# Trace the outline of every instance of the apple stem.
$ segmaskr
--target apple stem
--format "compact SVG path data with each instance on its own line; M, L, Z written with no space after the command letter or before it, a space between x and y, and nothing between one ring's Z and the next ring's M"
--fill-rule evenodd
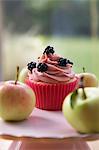
M85 100L87 98L86 93L84 88L83 83L84 76L82 76L81 79L81 87L83 91L83 99Z
M85 67L83 67L83 73L87 72L85 71Z
M16 85L18 80L19 74L19 66L17 66L16 77L15 83Z

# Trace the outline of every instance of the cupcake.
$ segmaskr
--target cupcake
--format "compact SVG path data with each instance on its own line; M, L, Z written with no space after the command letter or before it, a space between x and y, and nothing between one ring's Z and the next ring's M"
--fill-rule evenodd
M38 59L37 63L35 62L29 62L27 66L29 71L28 73L28 77L25 82L28 85L32 88L35 93L36 97L36 107L40 109L49 110L61 110L62 108L62 104L64 100L64 99L69 93L74 91L77 88L79 79L76 75L72 69L73 63L71 61L56 54L55 55L54 48L49 46L44 50L44 51L41 57L38 57Z

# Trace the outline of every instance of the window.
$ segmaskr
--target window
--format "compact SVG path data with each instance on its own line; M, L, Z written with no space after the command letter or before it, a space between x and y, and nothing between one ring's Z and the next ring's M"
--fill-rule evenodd
M74 69L76 73L82 72L82 68L85 67L87 72L92 72L99 76L98 66L99 60L98 62L99 54L99 25L98 27L99 21L99 0L90 0L92 1L86 0L28 0L2 0L3 20L3 28L2 32L3 37L2 39L3 45L2 52L3 56L2 59L3 71L3 75L4 79L10 79L14 78L15 74L15 69L18 64L21 69L26 66L28 62L32 60L37 58L42 52L47 45L50 45L54 47L56 52L66 57L71 59L74 63Z

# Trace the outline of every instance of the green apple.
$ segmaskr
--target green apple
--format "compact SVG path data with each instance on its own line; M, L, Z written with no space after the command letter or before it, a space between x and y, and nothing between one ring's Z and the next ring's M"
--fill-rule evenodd
M19 75L18 80L21 82L25 83L25 80L28 76L28 71L27 67L25 67L20 71Z
M95 74L86 72L85 73L81 73L77 75L81 78L83 75L84 78L84 82L83 80L84 87L98 87L98 80ZM80 87L82 86L80 85L79 85Z
M86 87L98 87L99 83L98 84L98 80L95 74L86 72L85 69L85 67L83 67L83 73L78 74L78 77L81 79L83 76L83 86ZM80 79L79 86L80 87L82 87L81 82L81 81Z
M62 110L64 115L67 120L72 126L73 127L79 132L84 133L92 133L99 132L99 88L93 87L87 87L83 89L81 88L80 88L73 93L69 94L65 99L63 103Z
M0 85L0 116L3 120L10 121L18 121L26 119L31 113L35 106L35 95L33 91L30 87L25 84L21 82L18 82L19 68L20 67L17 67L17 71L16 80L14 81L6 81L1 84Z

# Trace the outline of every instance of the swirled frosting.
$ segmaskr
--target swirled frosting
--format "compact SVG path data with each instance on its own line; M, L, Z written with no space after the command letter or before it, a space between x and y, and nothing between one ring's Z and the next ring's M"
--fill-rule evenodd
M37 67L32 69L32 71L29 71L28 75L30 80L32 80L36 82L52 83L65 83L69 82L75 78L75 74L72 69L72 64L68 63L68 64L65 65L67 66L59 66L58 61L61 57L59 55L53 54L49 53L51 54L46 55L48 54L43 54L42 56L38 58L38 63L45 63L48 67L48 69L44 72L42 72L38 71Z

